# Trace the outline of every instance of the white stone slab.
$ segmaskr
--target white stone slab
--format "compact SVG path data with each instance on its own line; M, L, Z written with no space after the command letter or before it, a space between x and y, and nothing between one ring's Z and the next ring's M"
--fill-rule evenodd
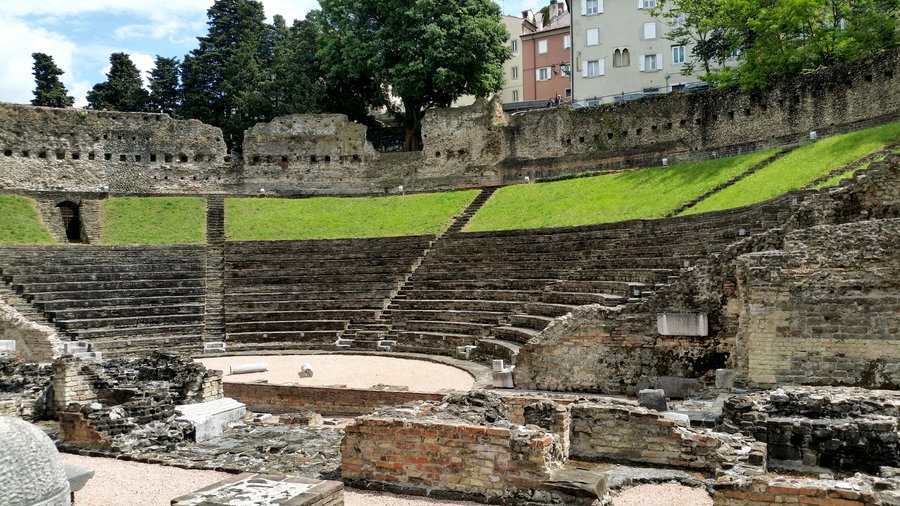
M264 372L268 370L266 363L259 362L261 363L256 363L240 365L234 365L229 367L229 374L232 375L248 374Z
M237 400L229 398L222 398L216 400L194 404L176 406L175 411L180 415L179 419L188 421L195 427L195 441L200 442L220 437L228 424L238 421L246 414L246 406Z
M657 325L659 334L666 336L698 336L703 337L708 336L708 322L706 313L661 313L657 315Z

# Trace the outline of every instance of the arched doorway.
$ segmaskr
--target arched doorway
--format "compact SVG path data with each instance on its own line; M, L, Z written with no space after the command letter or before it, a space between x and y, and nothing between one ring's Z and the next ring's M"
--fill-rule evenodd
M65 201L60 203L56 206L59 210L60 215L67 242L83 242L82 227L79 205L69 201Z

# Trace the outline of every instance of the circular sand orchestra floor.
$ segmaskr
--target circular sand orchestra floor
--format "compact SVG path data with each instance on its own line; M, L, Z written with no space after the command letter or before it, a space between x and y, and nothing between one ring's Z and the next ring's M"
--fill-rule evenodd
M196 359L208 368L223 371L225 382L244 383L266 380L271 384L297 384L305 386L333 386L342 385L346 387L367 389L377 385L387 385L405 387L414 392L436 392L444 390L470 390L476 381L468 372L452 366L428 361L372 355L303 355L232 356ZM269 371L260 373L229 375L230 366L265 363ZM309 364L315 374L310 378L299 378L298 373L302 364Z

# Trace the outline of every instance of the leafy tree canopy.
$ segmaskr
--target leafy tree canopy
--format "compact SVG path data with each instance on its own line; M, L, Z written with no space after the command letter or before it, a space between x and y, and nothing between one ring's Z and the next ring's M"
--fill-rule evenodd
M32 105L39 106L62 108L71 107L74 103L74 98L69 95L60 78L64 73L55 63L52 57L44 53L33 53L33 73L36 84Z
M462 95L487 96L501 89L504 77L502 65L511 55L506 43L509 35L501 21L499 6L491 0L420 0L413 2L398 0L321 0L323 33L319 52L328 82L348 82L371 101L370 105L377 106L384 101L383 91L388 89L402 100L404 124L407 130L407 149L420 147L419 132L424 112L431 108L449 106Z

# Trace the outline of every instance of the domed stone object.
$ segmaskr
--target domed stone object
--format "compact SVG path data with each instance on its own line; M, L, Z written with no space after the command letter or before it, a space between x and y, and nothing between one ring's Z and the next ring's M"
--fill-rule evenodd
M51 439L37 427L20 419L11 417L0 417L0 497L4 506L70 506L70 490L69 483L57 450Z

